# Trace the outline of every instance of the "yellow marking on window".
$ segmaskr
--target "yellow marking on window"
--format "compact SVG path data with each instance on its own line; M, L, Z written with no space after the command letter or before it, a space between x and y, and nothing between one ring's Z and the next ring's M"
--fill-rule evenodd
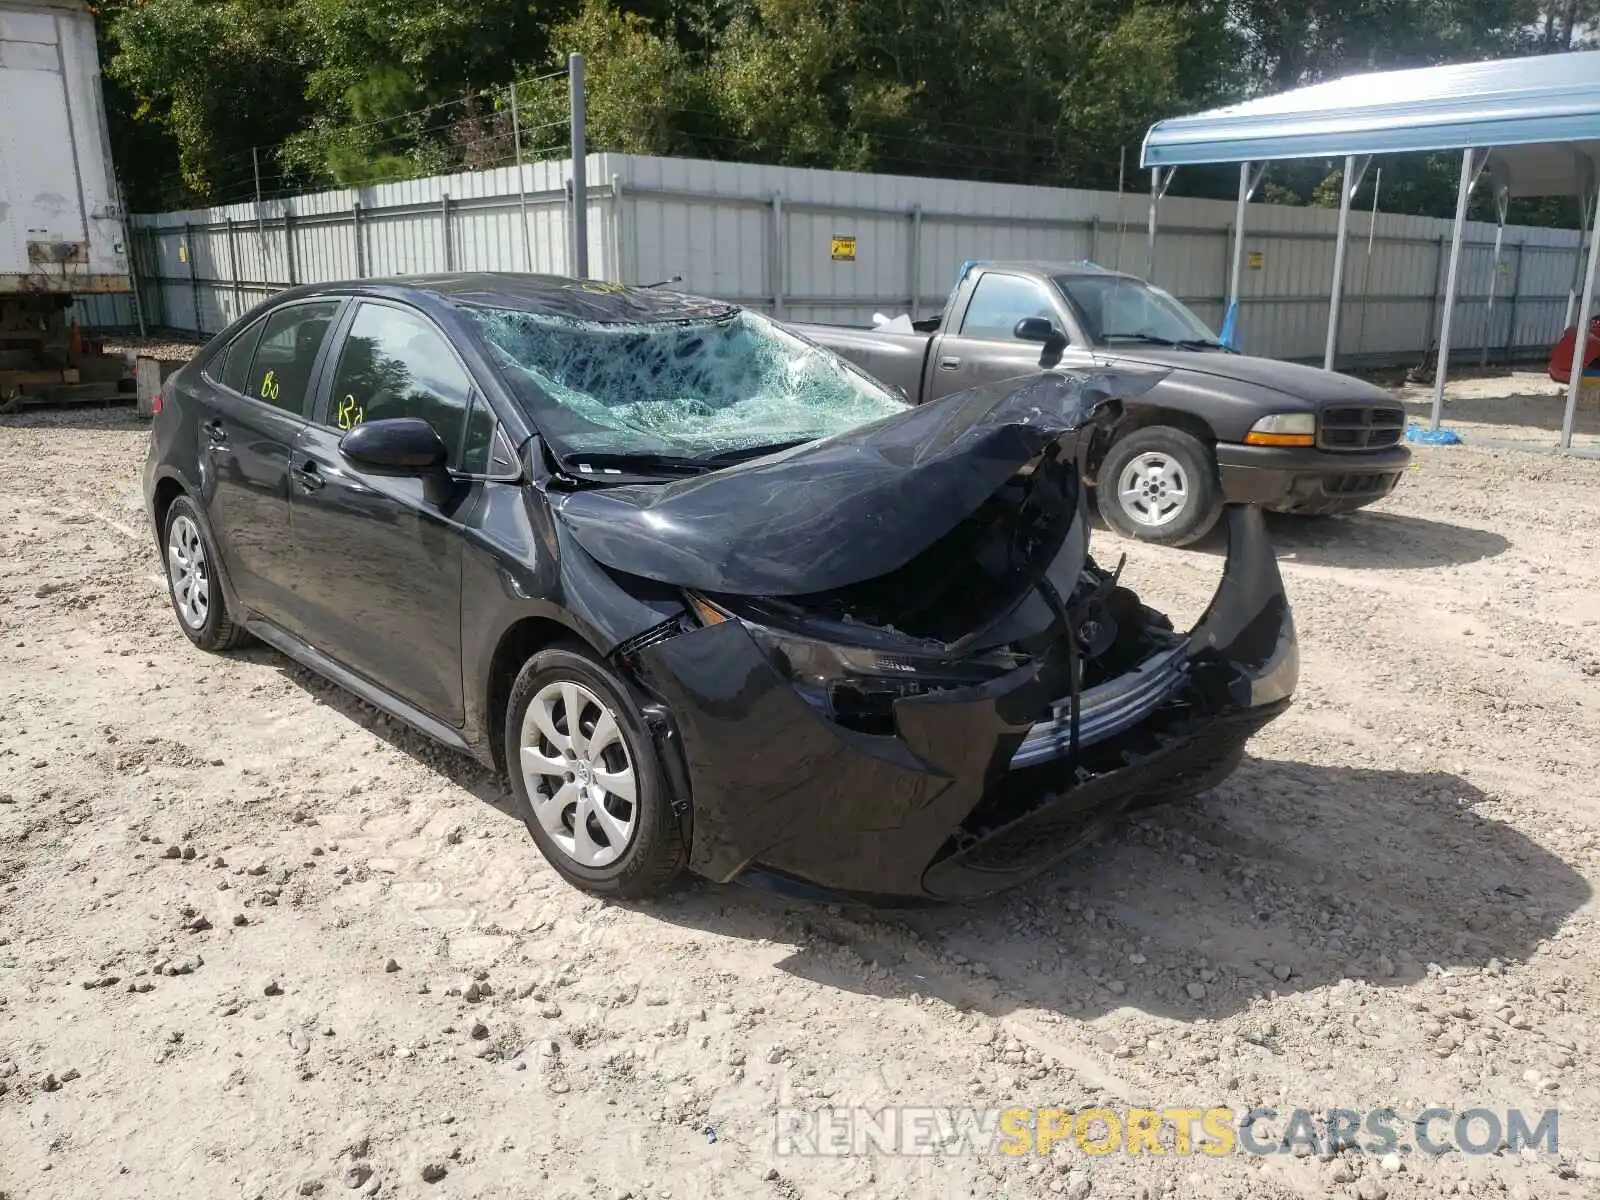
M263 398L270 401L278 400L280 393L280 387L273 370L269 369L263 377L260 389Z
M346 395L339 403L337 410L337 426L343 430L348 430L363 422L364 417L364 411L357 403L353 395Z

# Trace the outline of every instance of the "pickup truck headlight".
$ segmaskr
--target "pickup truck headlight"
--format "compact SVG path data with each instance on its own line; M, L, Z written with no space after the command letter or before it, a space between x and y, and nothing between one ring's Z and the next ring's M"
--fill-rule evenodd
M1246 436L1245 443L1251 445L1289 447L1309 447L1314 444L1315 424L1315 415L1311 413L1287 413L1266 416L1256 421Z

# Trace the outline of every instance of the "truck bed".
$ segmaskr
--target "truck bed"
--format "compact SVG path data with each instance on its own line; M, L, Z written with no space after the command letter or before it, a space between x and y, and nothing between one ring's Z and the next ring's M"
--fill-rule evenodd
M922 383L927 352L934 335L916 332L912 333L799 323L788 326L803 336L841 354L881 382L901 389L913 402L918 399Z

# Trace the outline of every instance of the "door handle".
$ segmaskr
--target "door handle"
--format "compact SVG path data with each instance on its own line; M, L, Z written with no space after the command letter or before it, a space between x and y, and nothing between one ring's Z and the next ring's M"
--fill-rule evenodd
M222 422L217 418L207 422L203 426L207 436L208 443L213 446L221 446L226 444L227 440L226 430Z
M295 482L304 490L308 492L317 490L324 486L325 481L322 477L315 461L307 461L305 464L291 468L291 475Z
M959 369L961 362L960 356L942 356L938 361L938 367L940 370L953 371Z

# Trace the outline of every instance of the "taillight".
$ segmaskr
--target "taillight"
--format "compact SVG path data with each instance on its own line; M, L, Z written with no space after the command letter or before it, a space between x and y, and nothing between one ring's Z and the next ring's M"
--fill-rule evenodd
M160 414L163 406L161 393L157 392L152 395L151 400L151 412L152 416Z

